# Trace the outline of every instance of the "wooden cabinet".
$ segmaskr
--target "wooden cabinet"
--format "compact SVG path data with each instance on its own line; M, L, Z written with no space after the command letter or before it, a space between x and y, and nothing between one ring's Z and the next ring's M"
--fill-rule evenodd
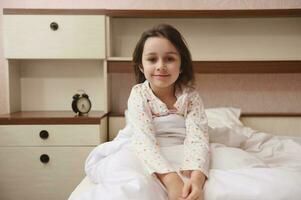
M0 168L0 199L6 199L10 200L25 199L37 200L40 199L48 200L59 199L67 199L69 195L85 175L84 170L84 164L87 157L93 148L99 144L107 141L106 127L107 123L106 115L103 113L92 113L100 117L87 116L80 119L73 119L73 114L69 112L60 113L45 112L38 114L35 112L24 116L13 114L0 117ZM54 117L60 115L65 117ZM37 120L33 118L39 116Z
M94 145L98 145L100 141L100 131L99 125L88 124L86 125L79 124L67 125L63 124L61 125L1 125L0 142L0 146L43 146L63 146Z
M56 59L105 59L105 17L101 15L96 16L90 15L19 15L4 15L3 19L4 43L5 57L11 59L43 59L47 58Z
M67 147L63 146L55 147L41 147L37 146L23 147L16 147L0 147L0 157L1 161L0 166L0 186L0 198L10 200L25 199L38 200L42 199L47 200L62 199L67 199L69 195L84 176L84 162L90 152L95 146L73 146ZM45 157L43 163L41 160L43 156L49 156L49 161L45 160Z
M106 25L105 16L101 14L94 15L82 13L73 15L54 13L44 14L30 14L26 13L4 14L3 19L4 53L8 61L9 109L10 113L0 116L0 199L15 200L24 199L65 200L84 176L84 164L89 152L99 144L107 141L107 115L108 111L107 92L106 37ZM72 96L82 90L88 94L92 104L91 110L87 116L77 116L71 110Z

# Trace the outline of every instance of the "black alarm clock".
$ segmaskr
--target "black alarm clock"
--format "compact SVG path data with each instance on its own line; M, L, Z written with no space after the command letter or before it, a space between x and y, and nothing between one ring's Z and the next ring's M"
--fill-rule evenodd
M88 95L86 93L78 94L78 93L73 96L72 106L72 110L79 115L83 115L88 114L88 113L91 109L92 105Z

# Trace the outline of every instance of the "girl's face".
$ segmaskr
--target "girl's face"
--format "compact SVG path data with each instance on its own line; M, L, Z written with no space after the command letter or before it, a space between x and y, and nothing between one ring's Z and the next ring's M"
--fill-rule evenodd
M150 82L151 87L154 91L158 91L164 89L173 89L175 83L179 76L180 72L181 58L179 53L172 43L167 39L163 37L149 37L145 42L142 57L142 64L143 68L141 70L144 74L145 78Z

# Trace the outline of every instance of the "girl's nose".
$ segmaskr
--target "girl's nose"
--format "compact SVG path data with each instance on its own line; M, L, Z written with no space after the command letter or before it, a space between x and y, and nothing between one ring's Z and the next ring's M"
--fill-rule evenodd
M162 70L166 70L167 67L165 62L162 60L160 60L157 65L156 71L157 69L157 71Z

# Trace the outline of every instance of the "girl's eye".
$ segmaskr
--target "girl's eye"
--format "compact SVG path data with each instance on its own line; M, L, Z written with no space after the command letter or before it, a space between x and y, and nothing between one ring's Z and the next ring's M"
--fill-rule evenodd
M169 62L174 61L174 58L172 57L168 57L167 60Z
M154 58L148 58L147 61L151 62L155 62L157 60Z

